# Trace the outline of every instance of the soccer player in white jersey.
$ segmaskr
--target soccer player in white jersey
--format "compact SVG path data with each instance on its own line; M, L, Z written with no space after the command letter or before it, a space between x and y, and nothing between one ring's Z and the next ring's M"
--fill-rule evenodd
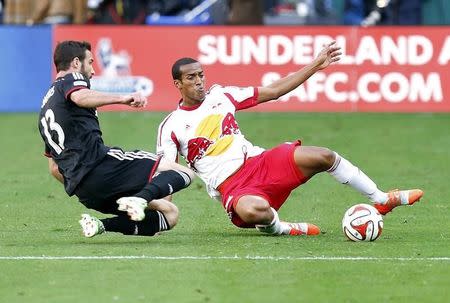
M235 112L278 98L299 86L315 73L340 59L340 48L333 42L324 47L315 59L307 66L265 87L223 87L215 84L207 91L205 85L205 77L201 64L192 58L182 58L175 62L172 68L173 82L182 95L178 108L164 119L160 125L157 146L157 153L167 160L175 161L180 153L188 164L205 183L210 196L220 199L233 224L242 228L256 228L261 232L277 235L317 235L321 230L315 225L307 223L291 223L280 221L277 211L289 196L290 192L318 173L327 172L340 183L349 185L367 197L382 214L386 214L396 207L402 205L410 205L422 198L423 192L419 189L386 192L379 190L374 182L357 167L335 152L323 147L305 146L299 141L281 144L269 150L252 145L242 134L235 119Z

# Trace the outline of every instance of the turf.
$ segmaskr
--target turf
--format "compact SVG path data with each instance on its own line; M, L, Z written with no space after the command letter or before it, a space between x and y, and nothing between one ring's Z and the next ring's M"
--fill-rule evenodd
M46 160L42 155L43 147L37 131L37 114L0 114L0 131L2 146L0 161L0 302L191 302L448 302L450 279L450 226L449 213L450 114L343 114L281 113L273 114L239 113L238 118L242 130L253 143L267 148L282 142L300 138L305 145L325 146L337 151L365 171L383 189L420 187L426 192L422 201L412 207L399 208L384 218L385 228L381 237L373 243L353 243L346 240L340 229L340 221L345 210L352 205L367 201L356 192L337 183L327 174L318 175L293 193L279 213L284 220L302 220L315 223L326 233L313 238L264 236L252 230L239 230L231 225L219 203L209 199L200 180L174 197L182 215L179 223L174 230L156 237L127 237L111 233L88 239L81 236L77 221L81 213L86 211L76 199L67 197L62 187L48 173ZM157 125L165 115L161 113L103 113L100 117L106 143L128 149L154 150ZM104 259L60 259L65 257L98 257ZM34 259L16 259L31 255ZM110 260L104 256L116 256Z

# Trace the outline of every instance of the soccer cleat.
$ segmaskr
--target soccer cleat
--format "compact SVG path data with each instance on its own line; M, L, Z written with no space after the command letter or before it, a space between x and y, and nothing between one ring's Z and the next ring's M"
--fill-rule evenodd
M79 224L81 225L84 236L89 238L99 234L105 233L105 229L103 223L98 219L88 214L82 214L82 217L80 221L79 219Z
M402 205L411 205L420 200L423 195L423 191L419 189L405 190L400 190L396 189L388 192L388 200L385 204L375 202L373 206L381 213L379 214L385 215L391 211L396 207Z
M145 218L145 214L144 210L145 210L148 204L146 200L142 198L138 197L123 197L117 200L117 204L119 204L118 209L120 211L126 211L131 220L136 221L141 221Z
M315 225L308 223L298 223L280 222L283 226L283 234L288 235L296 236L303 235L319 235L320 233L320 228Z

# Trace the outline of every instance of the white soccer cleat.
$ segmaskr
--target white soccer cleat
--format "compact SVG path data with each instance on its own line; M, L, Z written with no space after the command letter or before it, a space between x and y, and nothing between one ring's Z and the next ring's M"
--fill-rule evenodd
M119 204L118 209L120 211L126 211L131 220L136 221L142 221L145 217L145 212L144 212L147 207L148 203L145 199L138 197L123 197L117 200L117 204Z
M103 223L98 219L88 214L82 214L82 217L80 221L79 219L79 224L81 225L84 236L89 238L99 234L105 233L105 229Z

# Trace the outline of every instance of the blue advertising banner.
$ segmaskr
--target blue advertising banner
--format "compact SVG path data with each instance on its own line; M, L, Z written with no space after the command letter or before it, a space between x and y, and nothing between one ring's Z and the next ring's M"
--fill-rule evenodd
M19 26L0 26L0 58L2 58L2 66L0 70L0 112L37 112L40 107L42 99L51 83L52 61L51 56L52 48L52 28L49 26L37 26L33 27Z

